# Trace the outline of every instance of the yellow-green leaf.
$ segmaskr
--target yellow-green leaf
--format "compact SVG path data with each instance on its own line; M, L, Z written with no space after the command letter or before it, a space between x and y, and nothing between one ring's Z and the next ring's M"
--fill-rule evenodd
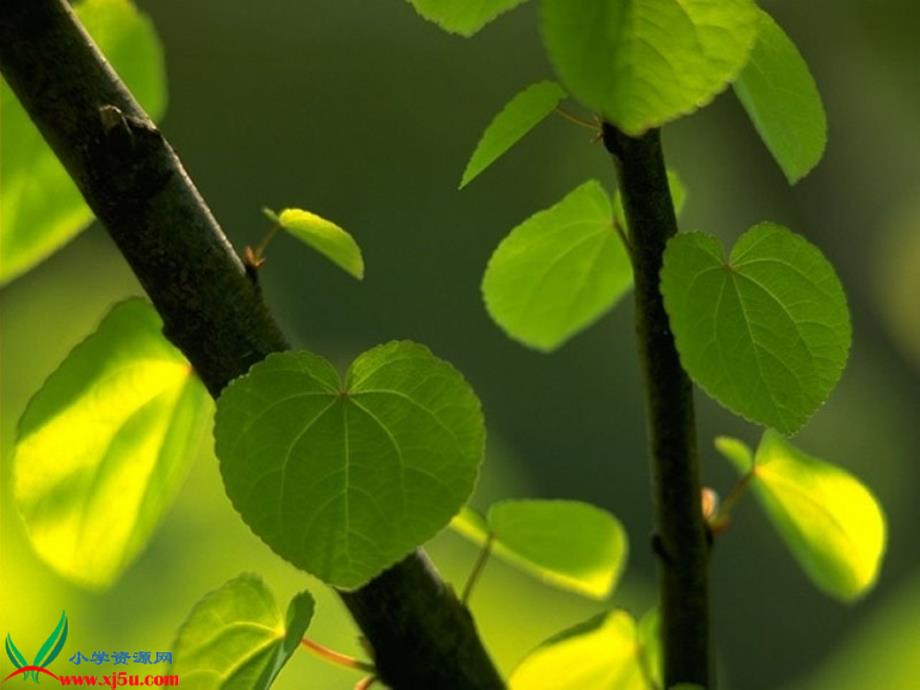
M627 536L620 522L607 511L583 502L560 500L508 500L491 505L486 521L472 509L466 508L450 523L455 530L479 544L484 544L491 533L493 539L492 550L498 556L537 576L549 584L602 600L612 591L626 563L628 552Z
M145 301L133 299L116 306L103 320L96 332L75 348L31 400L20 421L13 461L13 491L32 545L40 557L66 578L87 587L100 588L112 583L144 547L184 479L210 421L211 400L181 353L162 337L159 317Z
M351 275L360 280L364 275L364 262L360 247L349 233L334 223L308 211L290 208L277 215L277 221L281 227L322 254Z
M521 4L527 0L409 0L418 13L424 18L437 24L444 30L466 37L470 37L501 14Z
M886 544L886 522L878 501L862 483L846 471L825 461L806 454L791 445L777 432L767 429L762 438L754 459L750 484L770 519L805 572L819 589L840 600L852 601L865 594L876 582ZM723 440L716 446L738 465L740 441L731 446Z
M18 102L5 82L0 81L0 168L3 172L3 191L0 195L0 284L8 282L45 258L82 230L94 218L79 191ZM130 0L80 0L73 5L81 22L134 95L154 120L161 118L166 107L166 75L161 46L151 22Z

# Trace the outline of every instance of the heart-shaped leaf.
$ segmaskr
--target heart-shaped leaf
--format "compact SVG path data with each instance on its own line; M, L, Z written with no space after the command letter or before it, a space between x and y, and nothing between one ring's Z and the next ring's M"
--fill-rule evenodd
M13 461L13 491L31 542L39 556L65 577L80 584L98 588L111 584L141 551L184 480L210 420L211 400L182 354L163 337L161 320L151 306L143 300L133 299L115 306L92 335L75 348L32 398L20 421Z
M461 190L549 115L566 96L565 92L557 83L550 81L542 81L530 86L512 98L488 125L464 171L460 185Z
M79 191L14 96L6 83L0 80L0 168L3 172L3 189L0 207L0 284L11 280L48 256L84 228L94 218ZM151 21L128 0L80 0L74 3L74 9L81 22L139 102L155 121L163 115L166 103L166 75L161 47Z
M798 430L826 399L844 369L851 340L851 328L845 295L833 268L816 247L786 229L768 222L753 227L740 238L726 260L719 239L702 233L681 234L671 239L665 252L661 288L681 361L690 376L720 403L748 419L790 434Z
M865 594L876 582L887 539L885 519L878 502L868 489L849 473L825 461L808 455L792 446L776 432L767 429L752 461L750 449L734 439L719 438L716 447L745 474L750 473L749 484L772 522L803 569L819 589L840 600L852 601Z
M228 386L219 401L215 428L216 448L228 496L249 526L277 553L295 565L342 589L359 587L445 527L472 493L483 452L484 426L479 401L460 373L422 346L408 342L394 342L371 349L356 359L343 382L329 361L305 351L272 355Z
M761 11L758 36L747 65L734 85L734 90L764 142L784 172L789 182L793 184L805 176L820 160L824 152L827 136L827 121L820 94L807 65L792 41L766 12Z
M578 501L525 499L502 501L491 506L487 521L470 508L466 508L450 523L453 529L479 544L484 545L491 535L492 541L491 549L498 556L536 575L550 584L601 600L610 594L625 565L628 552L627 536L620 522L608 512L592 505Z
M279 226L323 255L348 273L359 280L363 279L365 267L360 247L349 233L337 225L311 212L300 209L290 208L276 214L269 209L264 209L265 214Z
M565 631L545 642L529 654L512 673L509 684L511 690L653 690L642 666L640 641L635 620L625 611L617 610L598 616Z
M702 107L734 80L744 66L754 42L758 24L758 10L752 0L557 0L542 0L542 34L547 51L561 81L572 94L586 105L598 111L627 134L636 135Z
M446 31L468 37L474 34L501 14L521 4L527 0L441 0L440 0L409 0L418 13L427 20L434 22Z
M314 602L309 592L303 592L291 599L286 618L282 617L272 594L257 575L242 574L201 599L194 607L180 629L173 645L174 661L172 671L181 677L183 687L193 690L267 690L298 646L313 616Z

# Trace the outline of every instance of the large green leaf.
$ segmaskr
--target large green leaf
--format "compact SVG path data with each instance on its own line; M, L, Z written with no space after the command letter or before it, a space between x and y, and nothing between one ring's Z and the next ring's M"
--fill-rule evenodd
M512 98L488 125L464 171L460 185L461 189L469 183L549 115L566 96L565 92L557 83L550 81L542 81L530 86Z
M8 282L46 257L74 236L92 220L93 216L73 182L28 117L5 82L0 82L0 168L3 172L3 192L0 196L0 284ZM73 6L82 23L137 99L155 121L163 115L166 103L165 70L161 48L152 24L129 0L81 0Z
M172 671L181 677L183 686L192 690L266 690L274 681L280 671L297 648L313 616L314 601L308 592L303 592L291 599L286 618L282 617L272 594L257 575L242 574L201 599L194 607L180 629L173 645L174 661Z
M761 11L758 37L748 62L734 86L735 92L748 113L756 129L791 183L795 183L803 177L820 161L826 145L827 133L826 116L819 92L807 65L794 44L777 23L765 12Z
M211 404L207 393L180 352L162 337L160 319L146 301L133 299L115 306L94 333L76 347L33 397L20 421L13 461L13 486L16 503L23 517L30 540L38 555L67 579L91 587L105 587L114 581L145 545L184 479L210 421Z
M271 355L229 386L219 400L215 429L216 447L228 496L252 530L282 557L331 584L348 589L361 585L445 527L472 493L483 451L484 427L479 401L459 372L417 343L394 342L371 349L354 360L343 382L329 361L305 351Z
M622 297L632 284L632 270L629 256L614 228L610 199L600 184L592 180L578 187L553 207L537 213L517 227L502 241L490 259L482 284L486 306L493 319L513 338L542 351L552 351L603 315Z
M271 211L266 209L267 215L285 230L317 251L351 275L359 280L363 279L365 266L360 248L352 236L339 226L311 212L300 209L289 208L276 215Z
M726 260L719 239L702 233L681 234L670 240L665 253L661 287L682 364L693 379L718 401L743 417L789 434L796 432L826 399L842 373L850 346L851 330L845 295L833 268L816 247L786 229L768 222L753 227L740 238Z
M446 31L470 37L501 14L521 4L527 0L409 0L419 14L426 19L434 22Z
M751 464L746 462L739 450L743 448L750 458L750 451L734 439L719 439L716 446L740 469L747 467L752 474L750 484L772 522L801 566L818 588L840 600L851 601L865 594L876 581L886 544L886 524L881 508L871 492L849 473L825 461L808 455L792 446L773 430L766 430Z
M731 83L745 65L756 36L759 13L753 0L542 0L542 34L549 56L562 82L571 93L586 105L597 110L627 134L635 135L700 108Z
M618 610L595 617L552 638L530 653L512 673L509 684L511 690L653 690L641 664L641 648L635 620L626 612Z
M562 500L528 500L504 500L491 506L487 521L470 508L465 508L451 523L452 528L481 545L492 535L492 549L495 554L536 575L548 583L602 600L610 594L625 565L628 553L628 541L625 531L619 521L606 511L586 503Z

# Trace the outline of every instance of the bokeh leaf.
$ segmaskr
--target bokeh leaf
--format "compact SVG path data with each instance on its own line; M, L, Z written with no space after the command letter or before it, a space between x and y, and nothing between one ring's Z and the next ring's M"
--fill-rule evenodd
M640 620L638 626L638 633L640 652L640 658L646 678L653 688L664 688L664 669L663 646L661 636L661 619L659 610L656 606L646 613Z
M789 444L780 434L768 429L764 434L755 455L750 484L770 519L802 568L819 589L842 601L853 601L866 593L876 581L887 541L885 519L877 500L867 488L846 471L825 461L808 455ZM722 451L724 443L716 446Z
M183 686L195 690L267 690L298 646L311 621L314 610L314 601L308 592L303 592L292 598L286 617L282 617L272 594L257 575L242 574L201 599L194 607L180 629L173 645L174 662L171 671L181 676Z
M488 125L465 169L460 185L461 190L548 116L566 96L565 92L557 83L550 81L542 81L528 87L513 97Z
M362 280L364 275L364 262L360 247L349 233L337 225L313 213L300 209L288 208L277 215L268 211L281 227L323 255L355 278Z
M509 683L511 690L652 690L641 666L640 647L635 620L626 612L617 610L596 617L561 633L542 644L529 654L512 673Z
M466 37L470 37L501 14L521 4L527 0L409 0L418 13L424 18L437 24L444 30Z
M79 191L18 102L5 82L0 82L0 167L3 171L3 191L0 202L0 285L26 271L53 252L84 228L94 218ZM166 107L166 79L162 50L151 21L128 0L79 0L73 6L82 23L140 103L155 121L161 119Z
M451 522L452 529L482 545L492 533L492 550L494 554L534 574L549 584L601 600L610 594L624 568L628 554L628 539L620 522L608 512L593 505L577 501L524 499L502 501L491 505L486 521L472 509L466 508Z
M32 398L20 421L13 461L13 492L32 544L39 556L66 578L85 586L100 588L111 584L141 551L184 480L210 420L211 400L181 353L163 338L159 317L147 302L134 298L115 306L92 335L75 348Z
M547 52L563 85L584 104L598 111L627 134L635 135L704 106L733 81L745 64L755 39L758 21L757 7L751 0L542 0L542 33Z
M603 315L625 294L632 284L632 270L629 256L614 228L610 199L599 182L591 180L578 187L553 207L537 213L515 228L500 244L490 259L483 281L482 288L487 309L494 320L511 337L527 345L543 351L552 351Z
M727 260L717 237L701 233L681 234L670 240L665 253L661 287L682 364L693 379L724 406L750 420L790 434L798 430L824 402L842 374L851 341L851 328L845 295L833 268L816 247L781 226L763 222L741 236Z
M479 401L460 373L419 344L394 342L369 350L354 360L343 382L329 361L305 351L272 355L228 386L219 401L215 429L216 447L227 493L244 520L273 550L293 564L340 588L357 588L445 527L472 493L483 452L484 426Z
M746 67L734 84L734 90L764 142L784 172L789 182L793 184L805 176L820 161L825 149L827 137L827 120L820 94L808 67L795 45L778 24L765 12L761 10L758 37Z

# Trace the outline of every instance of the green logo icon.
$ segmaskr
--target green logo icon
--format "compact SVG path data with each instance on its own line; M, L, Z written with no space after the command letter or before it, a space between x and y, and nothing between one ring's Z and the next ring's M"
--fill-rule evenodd
M56 678L56 676L45 668L55 660L64 646L68 632L68 624L66 614L63 610L60 619L56 627L43 644L36 655L34 660L30 665L16 646L10 634L6 636L5 644L6 654L16 669L4 679L4 681L22 673L26 679L39 683L39 673L44 673Z

